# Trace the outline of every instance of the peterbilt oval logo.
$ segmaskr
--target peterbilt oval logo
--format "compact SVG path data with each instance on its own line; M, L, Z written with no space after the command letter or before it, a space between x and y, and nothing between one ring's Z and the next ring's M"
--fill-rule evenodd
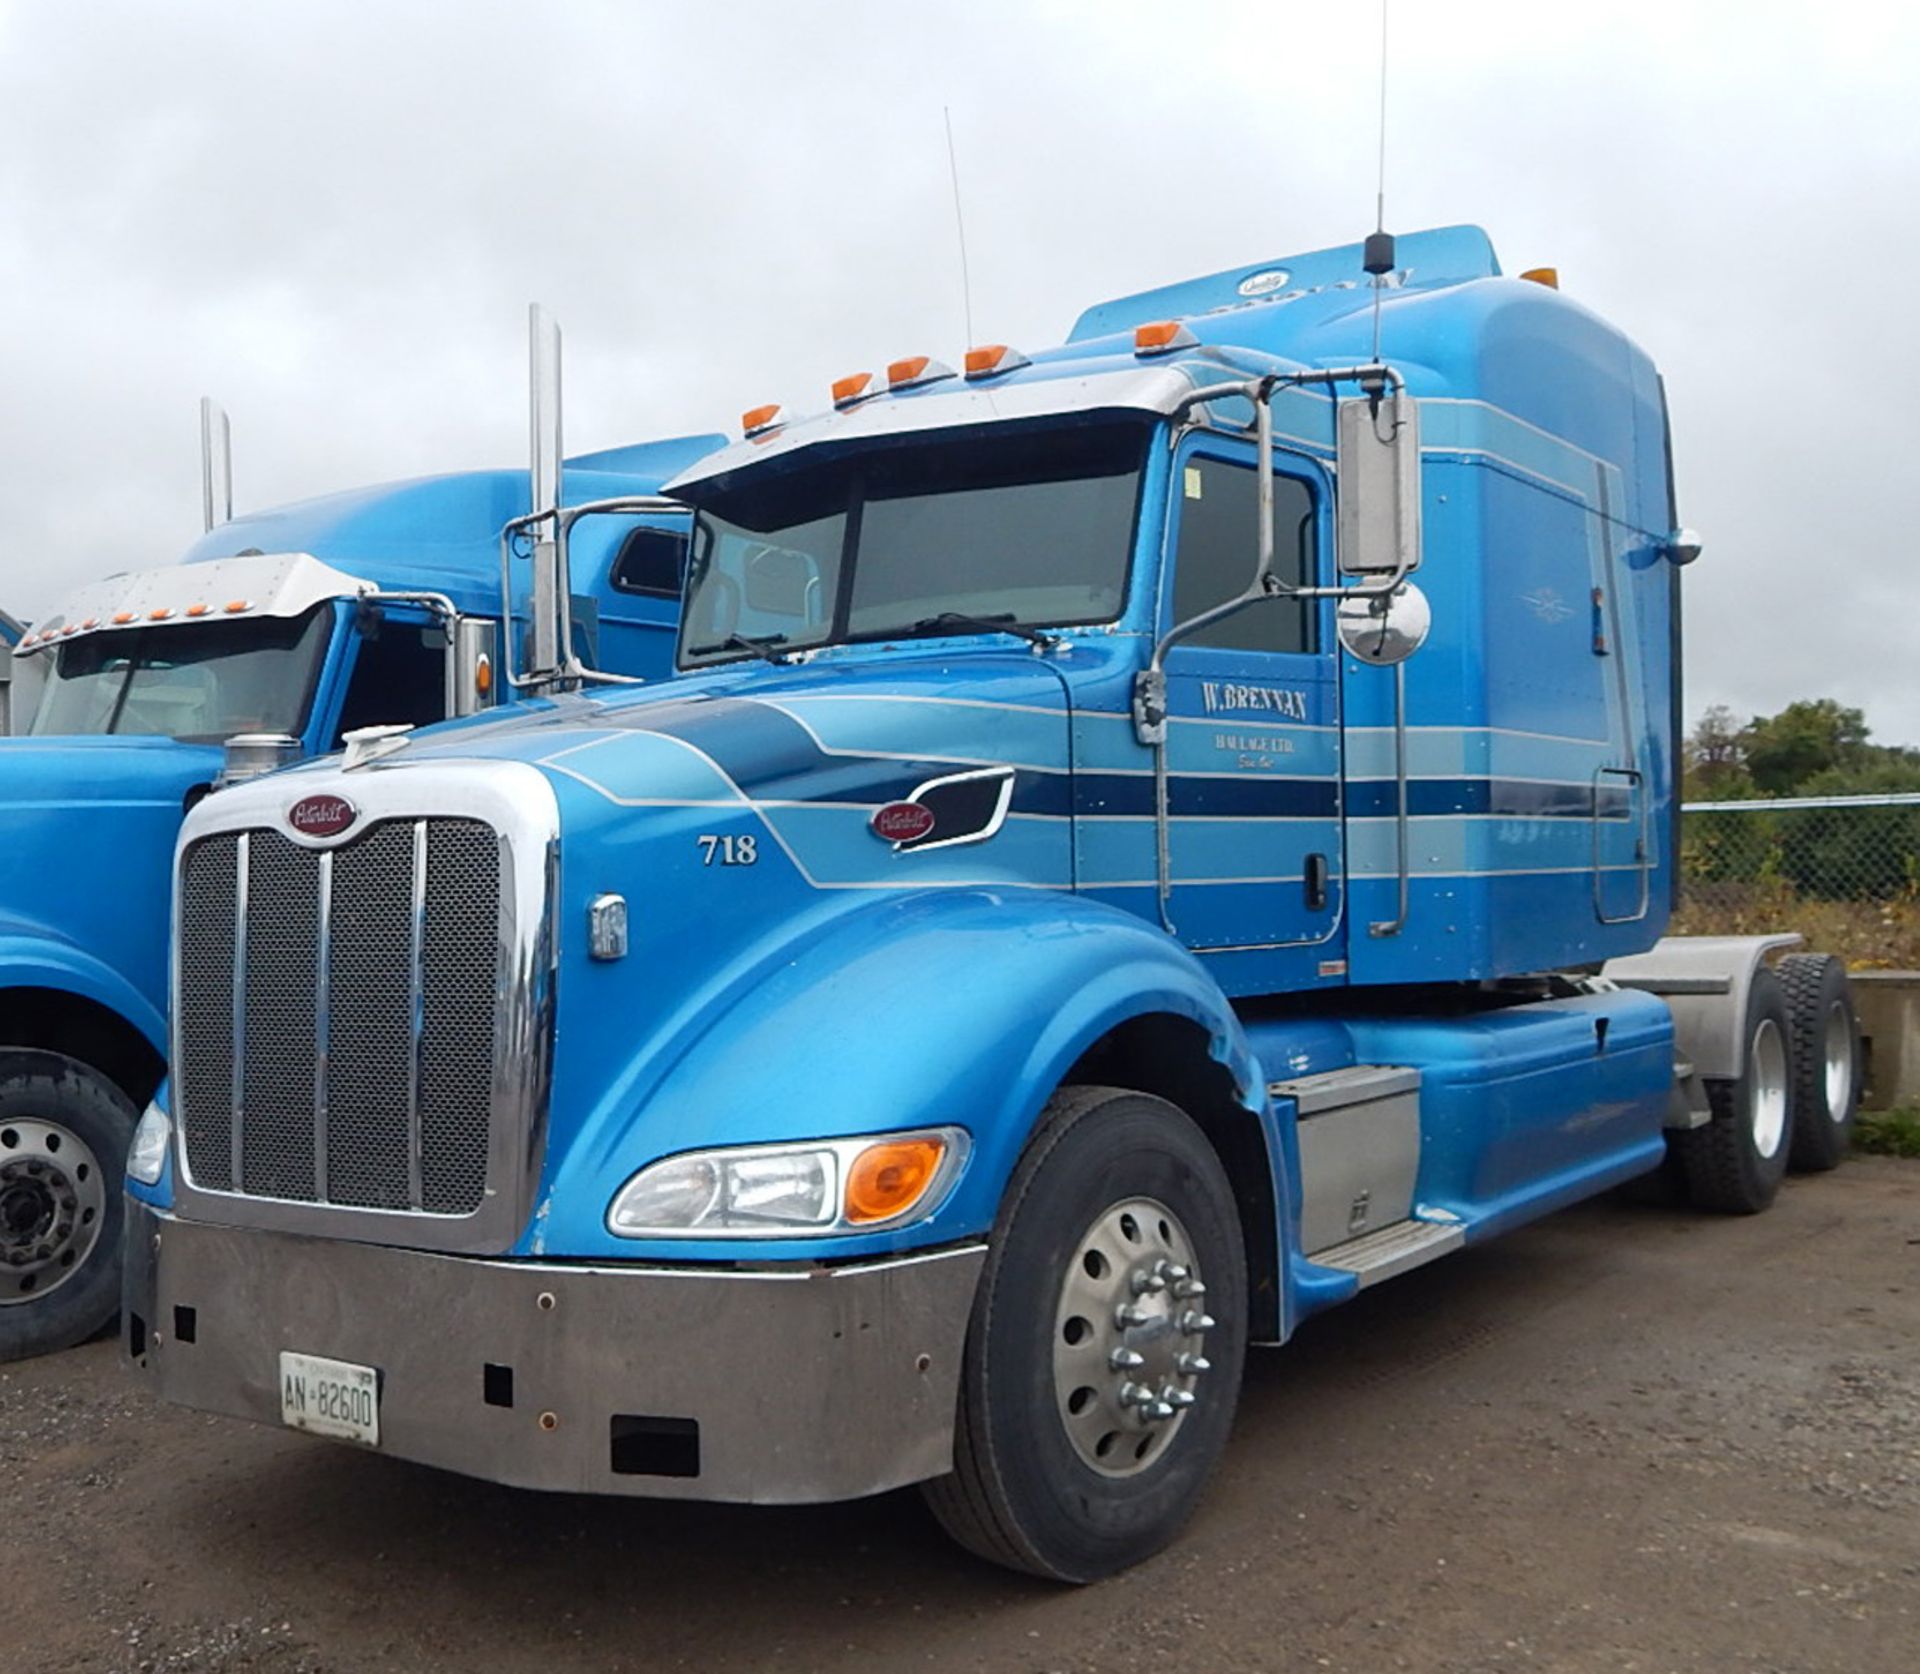
M354 804L342 797L316 793L297 802L287 811L287 823L295 831L303 835L315 837L329 837L341 833L353 824L359 812Z
M1239 295L1250 298L1267 295L1282 289L1287 285L1291 277L1288 269L1268 269L1250 275L1242 280L1237 287Z
M896 843L916 841L928 835L934 829L935 815L931 809L917 802L901 801L885 805L876 811L870 822L872 831L881 839Z

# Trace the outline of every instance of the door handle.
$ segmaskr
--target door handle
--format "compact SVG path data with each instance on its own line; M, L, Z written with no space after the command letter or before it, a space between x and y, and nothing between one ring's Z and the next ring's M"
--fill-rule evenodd
M1311 911L1325 910L1328 902L1329 864L1326 854L1316 852L1306 855L1304 871L1304 888L1306 908Z

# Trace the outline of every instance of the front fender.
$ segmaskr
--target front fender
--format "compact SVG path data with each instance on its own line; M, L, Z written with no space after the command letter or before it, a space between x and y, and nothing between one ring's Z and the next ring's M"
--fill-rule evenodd
M116 969L58 933L15 914L0 912L0 1044L33 1044L7 1041L5 993L10 989L39 988L72 994L104 1006L128 1022L164 1057L168 1047L166 1020L159 1001L145 994Z
M1202 1026L1252 1109L1263 1104L1261 1075L1226 997L1193 956L1141 918L1060 892L982 888L892 897L854 910L802 944L763 981L735 989L638 1107L624 1087L586 1115L560 1156L550 1156L523 1254L640 1259L834 1259L918 1247L980 1235L991 1227L1011 1171L1045 1103L1075 1061L1109 1030L1133 1017L1165 1013ZM635 1241L609 1235L603 1219L614 1192L640 1166L686 1149L890 1131L952 1123L970 1131L974 1153L950 1198L932 1218L896 1232L830 1239Z

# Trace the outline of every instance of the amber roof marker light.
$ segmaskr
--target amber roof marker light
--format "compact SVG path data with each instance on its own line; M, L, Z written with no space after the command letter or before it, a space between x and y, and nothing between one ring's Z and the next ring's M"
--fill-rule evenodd
M872 388L874 375L870 372L857 372L835 380L830 387L833 405L839 410L849 407L877 391Z
M1167 320L1140 324L1134 330L1134 354L1143 357L1169 353L1181 349L1196 346L1198 341L1190 329L1179 320Z
M888 388L892 391L913 388L955 377L953 368L926 355L900 358L890 363L887 369Z
M1030 358L1023 353L1004 344L990 344L969 348L964 358L964 376L971 381L1003 374L1031 364Z

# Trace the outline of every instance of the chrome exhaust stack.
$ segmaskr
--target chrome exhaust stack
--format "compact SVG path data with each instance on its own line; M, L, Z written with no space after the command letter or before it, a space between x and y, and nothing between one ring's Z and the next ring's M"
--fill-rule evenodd
M209 533L217 526L231 521L233 514L231 429L225 409L204 395L200 402L200 425L204 530Z
M531 640L525 681L536 690L562 685L572 672L569 626L570 587L560 515L563 453L561 335L556 320L537 302L529 310L531 501L530 537L532 569L530 593Z

